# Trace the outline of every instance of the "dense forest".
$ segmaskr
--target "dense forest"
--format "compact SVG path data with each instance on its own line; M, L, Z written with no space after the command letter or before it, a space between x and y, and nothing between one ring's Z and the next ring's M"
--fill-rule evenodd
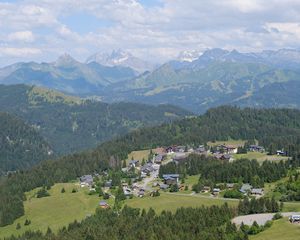
M212 184L223 183L250 183L255 188L264 187L264 183L268 183L276 181L286 176L289 165L289 162L282 162L277 163L276 162L264 161L261 165L255 160L242 159L231 162L220 160L213 157L209 157L202 155L192 154L186 160L178 164L171 162L160 167L159 173L160 177L164 174L177 173L183 176L187 174L190 175L201 175L200 185L202 181L211 182Z
M1 111L5 111L18 116L28 124L34 126L52 147L56 154L64 154L95 147L102 142L127 133L131 130L141 127L148 126L152 126L184 117L191 114L191 113L175 106L167 105L154 106L135 103L117 103L109 104L97 101L85 100L76 97L65 95L59 92L31 86L21 85L14 85L8 86L0 85L0 107Z
M235 212L226 205L219 207L215 206L208 208L180 208L174 213L164 211L158 215L151 209L147 211L126 207L119 213L109 210L98 209L95 215L89 217L80 223L75 221L66 228L61 229L58 234L53 234L49 228L45 235L39 232L27 232L21 238L12 237L6 240L13 240L17 239L24 240L76 240L87 239L91 240L96 239L110 240L114 239L135 240L133 239L157 240L161 239L170 240L184 239L218 240L222 239L243 240L248 239L247 235L235 227L230 221Z
M117 139L103 143L94 150L70 155L51 161L46 161L42 163L30 170L13 174L0 182L0 202L4 204L0 204L0 227L11 223L17 218L23 214L23 206L24 192L40 186L51 185L57 182L66 182L75 179L81 175L104 170L108 168L120 168L121 164L121 160L126 158L131 151L149 148L157 146L167 146L173 144L202 144L210 140L245 139L245 140L256 139L265 147L274 146L274 149L283 148L287 150L289 155L293 156L291 163L295 166L299 164L300 122L300 111L287 109L264 109L260 110L247 108L243 109L232 107L219 107L208 111L205 115L160 126L136 130L131 133Z
M48 158L51 152L51 148L43 138L39 134L35 129L29 126L19 119L6 113L0 113L0 176L4 174L8 171L14 171L20 169L24 169L29 167L37 163L43 159Z

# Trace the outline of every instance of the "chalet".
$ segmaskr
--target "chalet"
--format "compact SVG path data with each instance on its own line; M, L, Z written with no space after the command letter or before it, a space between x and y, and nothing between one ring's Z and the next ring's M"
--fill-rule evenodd
M105 209L109 208L109 206L107 202L105 201L100 201L99 203L99 207Z
M179 176L179 174L165 174L163 175L164 183L169 185L178 184Z
M133 195L132 194L132 190L131 189L127 187L123 187L123 192L126 197L129 196Z
M227 189L233 189L235 184L233 183L227 183L226 186Z
M141 172L146 173L144 174L148 174L154 171L155 171L155 170L152 163L147 163L141 167Z
M135 168L139 166L140 165L139 160L131 160L129 163L129 167L132 168L132 167Z
M250 184L246 183L247 184L243 184L239 191L244 194L246 194L251 191L252 187Z
M238 151L237 147L229 145L222 144L224 145L219 145L217 148L217 150L221 152L222 153L233 154L237 153L237 149Z
M210 192L211 188L208 186L204 186L202 190L202 192L206 193L209 192Z
M184 153L186 149L186 147L184 146L177 146L173 148L174 152L179 153Z
M250 193L253 195L263 195L264 191L262 188L254 188L250 190Z
M157 164L161 164L163 160L164 156L160 154L159 154L155 156L154 162Z
M216 196L217 195L219 194L221 190L219 189L221 188L213 188L212 194Z
M85 175L81 177L80 178L80 183L81 187L88 186L92 186L93 182L93 178L92 175Z
M113 187L112 186L112 180L108 180L110 181L106 181L104 184L104 187L109 188Z
M277 150L276 153L278 155L282 155L280 156L287 154L282 150Z
M140 191L138 193L138 197L144 197L145 193L145 190L144 189L140 189Z
M165 150L167 154L170 154L174 153L174 150L172 146L170 146L165 149Z
M249 147L249 151L256 152L264 152L265 151L264 147L256 145L250 145Z
M229 154L225 154L215 153L212 155L218 159L226 161L232 161L233 159L231 155Z
M289 217L289 221L293 223L296 222L300 222L300 215L293 215Z
M207 153L207 152L204 145L201 145L197 148L196 148L194 152L198 154L203 154Z

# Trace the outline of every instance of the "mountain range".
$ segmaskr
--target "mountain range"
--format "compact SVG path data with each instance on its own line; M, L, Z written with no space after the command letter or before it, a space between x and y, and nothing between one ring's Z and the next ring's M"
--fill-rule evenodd
M163 64L157 67L122 50L114 51L110 53L97 53L91 56L83 63L73 59L70 55L64 54L53 63L17 63L0 69L0 84L11 84L22 83L47 87L75 95L87 97L95 97L107 102L116 102L125 101L154 104L174 104L187 109L196 113L201 113L211 107L227 104L242 106L273 107L294 107L299 108L300 99L296 93L300 88L300 50L282 49L274 51L269 50L253 53L242 53L235 50L230 51L216 48L203 51L185 51L179 54L178 58ZM277 97L280 92L280 98Z

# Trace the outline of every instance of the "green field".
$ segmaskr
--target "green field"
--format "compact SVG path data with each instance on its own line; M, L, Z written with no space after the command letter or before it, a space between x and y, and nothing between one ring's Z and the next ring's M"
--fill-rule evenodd
M285 218L275 221L273 224L270 228L262 232L257 235L250 237L250 240L293 240L300 239L300 225L298 224L292 224L288 221L289 220Z
M221 199L203 197L199 195L186 195L182 194L180 195L164 193L160 193L162 194L158 197L157 197L134 198L126 201L126 204L131 207L144 209L148 209L151 207L157 212L159 213L164 210L174 211L178 208L183 207L199 207L203 206L222 205L225 201ZM231 206L237 206L238 201L230 200L226 202Z
M12 234L17 235L29 230L40 230L45 232L49 226L53 231L57 231L60 228L67 225L75 220L80 220L85 218L86 216L94 213L100 199L97 195L88 195L88 188L81 188L73 183L65 183L63 184L56 184L49 191L50 195L51 196L37 199L34 195L37 189L27 193L27 199L24 203L25 211L25 215L18 219L11 225L0 228L0 238L11 235ZM23 226L26 219L32 220L30 226ZM70 193L74 187L78 189L78 193ZM21 224L21 229L17 230L16 229L17 222ZM63 186L67 192L64 193L60 193Z
M149 160L148 159L149 153L150 155L150 150L138 150L140 151L135 151L131 152L128 156L127 163L133 158L135 160L139 160L141 163L144 157L145 161Z
M262 162L266 160L271 161L275 161L286 160L289 158L284 156L271 155L267 155L267 153L253 152L249 152L246 154L234 154L233 156L235 160L243 158L251 159L255 159L259 162Z

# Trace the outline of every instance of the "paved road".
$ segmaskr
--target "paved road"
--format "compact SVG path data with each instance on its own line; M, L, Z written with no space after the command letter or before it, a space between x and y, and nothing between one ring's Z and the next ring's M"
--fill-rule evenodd
M232 219L232 222L238 225L239 225L243 222L246 225L252 225L255 220L259 225L263 225L268 221L273 219L274 213L264 213L262 214L254 214L242 216L234 217L236 218ZM297 214L298 216L300 213L298 212L284 212L283 211L282 216L287 217Z

